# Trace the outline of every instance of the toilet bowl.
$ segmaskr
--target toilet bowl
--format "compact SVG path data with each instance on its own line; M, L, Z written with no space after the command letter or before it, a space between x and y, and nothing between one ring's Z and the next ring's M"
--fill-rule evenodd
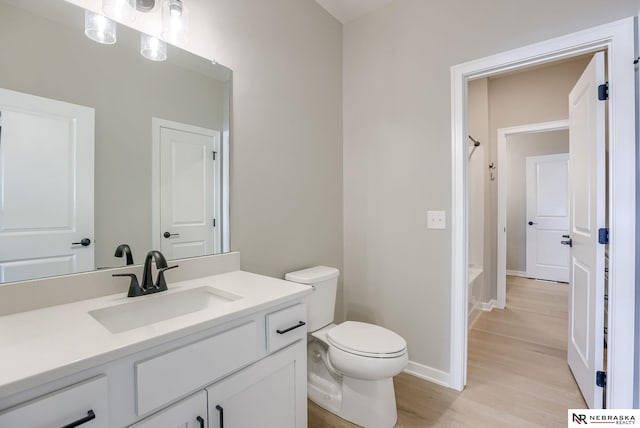
M408 360L406 341L399 335L383 327L361 322L349 321L339 324L333 324L335 297L339 270L318 265L317 267L289 273L285 276L285 280L312 285L315 291L307 298L308 354L308 380L307 385L308 397L321 407L351 422L369 428L389 428L394 426L397 420L397 411L392 377L398 374L406 367Z

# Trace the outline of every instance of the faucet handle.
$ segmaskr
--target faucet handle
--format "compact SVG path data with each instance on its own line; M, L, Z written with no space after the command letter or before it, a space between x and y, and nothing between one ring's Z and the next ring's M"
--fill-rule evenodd
M145 290L141 288L138 282L137 276L131 273L129 274L112 274L113 277L130 277L131 279L128 293L128 297L134 297L141 296L145 294Z
M179 267L179 265L173 265L175 266L171 266L158 269L158 278L156 286L158 292L159 291L165 291L168 289L164 275L164 272L171 269Z

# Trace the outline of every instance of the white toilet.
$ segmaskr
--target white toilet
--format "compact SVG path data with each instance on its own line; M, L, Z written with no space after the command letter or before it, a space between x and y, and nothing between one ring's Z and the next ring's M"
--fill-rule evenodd
M339 271L332 267L318 266L286 274L286 280L313 286L314 291L306 300L307 309L308 349L308 397L320 406L344 419L367 428L392 428L398 419L392 377L398 374L406 367L408 360L406 341L399 335L387 329L372 324L350 321L333 325L335 301Z

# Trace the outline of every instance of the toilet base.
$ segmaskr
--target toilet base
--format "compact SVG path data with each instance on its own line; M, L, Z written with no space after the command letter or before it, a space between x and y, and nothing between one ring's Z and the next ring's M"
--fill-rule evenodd
M380 380L361 380L344 376L342 380L341 396L323 393L317 384L308 384L308 397L319 406L348 421L367 428L393 428L397 420L397 410L392 378L387 378Z

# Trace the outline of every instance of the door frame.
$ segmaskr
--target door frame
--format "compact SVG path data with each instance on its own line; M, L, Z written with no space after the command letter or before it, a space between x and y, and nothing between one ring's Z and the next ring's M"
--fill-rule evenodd
M496 243L497 241L497 258L496 262L497 274L497 302L496 307L500 309L504 309L506 305L506 279L507 271L506 267L507 217L507 188L508 186L505 174L497 173L497 205L498 211ZM563 120L530 124L519 126L500 128L497 131L497 166L506 165L507 157L507 138L513 135L539 133L569 129L569 120Z
M634 365L636 344L634 326L629 321L635 318L636 159L636 140L635 71L633 65L635 49L635 16L505 52L453 66L451 70L452 164L452 237L450 345L450 368L449 383L452 388L462 390L466 384L467 366L467 328L468 194L467 183L468 167L466 138L467 134L467 81L606 49L609 80L608 130L609 148L609 221L610 235L609 254L610 258L609 275L610 282L608 323L609 327L607 374L607 408L633 408L636 372Z
M218 138L219 151L223 151L222 142L222 132L215 130L163 119L152 117L152 154L151 158L152 166L151 195L151 217L152 249L160 249L161 220L160 216L161 206L161 182L160 159L161 128L166 128L210 136ZM228 193L228 180L223 179L225 157L223 152L219 157L221 164L215 167L214 174L220 181L220 197L214 203L214 218L219 219L220 227L220 240L214 240L214 254L228 252L228 241L229 231L229 222L223 220L225 214L228 210L228 202L225 197Z

